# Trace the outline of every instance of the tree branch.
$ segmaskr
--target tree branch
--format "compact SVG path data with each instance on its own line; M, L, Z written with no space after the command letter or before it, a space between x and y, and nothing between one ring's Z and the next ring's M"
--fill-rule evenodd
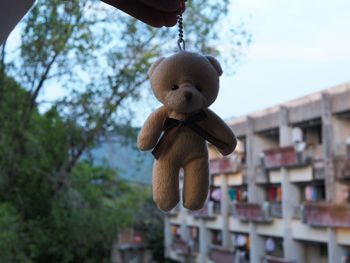
M1 102L3 97L4 85L5 76L6 68L5 70L6 64L5 66L5 61L6 51L5 53L6 47L6 41L5 41L2 46L1 49L0 67L0 104Z
M39 93L42 88L45 81L47 80L48 76L49 73L51 69L59 54L59 52L56 52L46 67L46 68L43 74L41 75L40 80L37 86L31 96L30 101L30 112L32 111L36 103L35 103Z

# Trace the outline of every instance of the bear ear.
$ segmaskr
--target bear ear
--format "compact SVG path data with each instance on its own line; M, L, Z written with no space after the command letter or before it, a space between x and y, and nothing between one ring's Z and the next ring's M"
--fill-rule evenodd
M220 77L222 75L223 71L220 64L217 59L212 56L207 55L206 57L214 68Z
M153 73L156 68L164 59L164 57L160 57L162 58L158 58L151 66L148 71L148 76L151 77Z

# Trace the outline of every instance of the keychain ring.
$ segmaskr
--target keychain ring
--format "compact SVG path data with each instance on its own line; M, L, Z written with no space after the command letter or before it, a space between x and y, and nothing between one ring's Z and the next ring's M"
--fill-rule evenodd
M178 43L178 47L180 51L185 51L185 43L184 39L179 39L177 45Z

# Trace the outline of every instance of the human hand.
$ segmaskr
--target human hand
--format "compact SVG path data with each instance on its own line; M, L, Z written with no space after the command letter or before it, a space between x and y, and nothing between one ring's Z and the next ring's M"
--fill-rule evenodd
M169 27L175 25L177 21L177 16L180 11L184 11L184 0L102 0L102 1L115 7L143 22L154 27L160 27L165 26Z

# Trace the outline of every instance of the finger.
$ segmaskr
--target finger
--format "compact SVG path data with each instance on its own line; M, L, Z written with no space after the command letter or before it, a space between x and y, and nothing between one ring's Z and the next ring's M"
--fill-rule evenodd
M176 12L170 13L163 12L155 9L149 6L143 4L137 1L124 1L106 0L102 0L102 1L115 7L143 22L154 27L171 26L176 25L177 14Z
M167 27L171 27L175 25L176 25L177 21L177 17L178 13L177 12L175 13L167 14L163 14L164 24Z
M177 12L180 10L181 6L181 0L140 0L140 2L142 2L146 5L152 7L157 10L163 11L169 13L173 12Z

